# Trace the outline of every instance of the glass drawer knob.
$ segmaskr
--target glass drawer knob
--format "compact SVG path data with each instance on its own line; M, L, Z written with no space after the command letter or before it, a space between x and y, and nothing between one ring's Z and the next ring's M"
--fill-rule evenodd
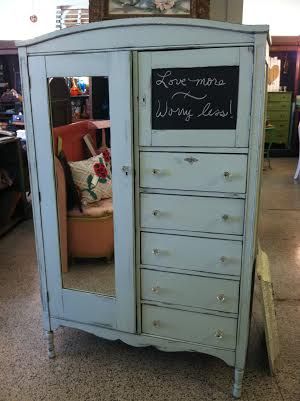
M159 327L160 325L160 321L158 320L153 320L153 322L152 322L154 327Z
M228 214L224 214L222 217L223 221L228 221L229 217L229 215Z
M156 248L152 250L152 254L156 256L158 256L160 253L159 249Z
M223 303L225 301L225 297L224 294L219 294L217 297L218 302Z
M152 169L152 175L159 175L161 173L159 169Z
M224 335L223 331L219 329L215 332L215 337L218 339L222 339Z
M223 264L224 262L225 264L226 258L225 256L221 256L220 259L220 260Z
M159 286L155 286L151 288L151 291L156 294L159 294L160 288Z
M160 215L160 211L158 210L153 210L152 212L153 216L157 217L158 216Z

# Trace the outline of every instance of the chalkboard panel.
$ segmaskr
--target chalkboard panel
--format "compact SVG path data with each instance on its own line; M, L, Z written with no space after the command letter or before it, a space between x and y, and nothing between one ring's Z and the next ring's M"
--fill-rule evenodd
M152 69L152 129L157 130L179 130L204 129L208 130L217 129L236 129L239 77L239 66L219 66L217 67L172 68L156 69Z

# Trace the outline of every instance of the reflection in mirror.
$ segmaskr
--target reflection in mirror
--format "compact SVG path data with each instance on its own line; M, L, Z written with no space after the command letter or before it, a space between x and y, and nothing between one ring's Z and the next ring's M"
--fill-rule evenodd
M112 194L112 171L110 141L110 131L108 81L107 77L57 77L49 79L49 96L51 112L53 149L56 181L57 199L62 279L64 288L93 292L111 296L115 296L114 240Z

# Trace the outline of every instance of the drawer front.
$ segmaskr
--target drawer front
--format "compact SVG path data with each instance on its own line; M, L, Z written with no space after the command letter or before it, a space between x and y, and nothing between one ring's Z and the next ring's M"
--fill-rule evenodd
M272 121L273 126L274 124L275 130L275 134L279 131L283 131L288 132L289 130L289 121L277 121L276 120Z
M289 132L285 130L278 130L276 133L276 140L282 143L287 143L288 141L288 136Z
M269 91L268 96L268 101L275 102L290 102L291 98L291 93L289 92L278 92L270 93Z
M180 305L194 307L200 307L205 309L231 313L238 313L239 285L238 281L227 280L215 278L196 276L143 269L141 271L141 296L143 300L152 301L163 302L175 305Z
M289 122L290 117L290 113L287 111L278 111L272 110L267 112L267 117L271 122L274 126L276 126L275 121L279 120Z
M279 102L273 101L272 101L268 103L267 108L269 110L276 110L289 111L290 107L290 103L289 102L277 101Z
M234 349L236 344L236 340L237 320L233 318L226 318L224 317L179 310L148 305L142 305L142 332L146 334L156 335L162 337L170 338L223 348Z
M141 235L141 263L144 265L149 265L165 267L170 267L190 271L199 271L239 276L241 268L242 243L238 241L223 240L175 235L148 233L143 232Z
M277 130L273 133L271 135L267 133L265 138L265 142L268 143L288 143L289 136L289 132L287 130L281 129L283 130Z
M243 235L244 200L238 199L217 198L169 195L147 194L141 194L141 228L169 229L185 231L194 231L212 233L218 233Z
M246 189L247 159L247 155L219 154L179 153L151 152L140 152L140 186L143 187L165 189L174 189L223 192L229 192L244 193Z

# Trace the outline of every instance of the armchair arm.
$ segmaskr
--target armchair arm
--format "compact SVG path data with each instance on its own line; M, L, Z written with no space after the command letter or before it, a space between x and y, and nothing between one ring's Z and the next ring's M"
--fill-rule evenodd
M60 250L61 264L62 272L68 272L68 257L67 234L67 201L66 186L64 172L63 168L58 158L55 156L56 185L57 195L57 208L58 218L59 232Z

